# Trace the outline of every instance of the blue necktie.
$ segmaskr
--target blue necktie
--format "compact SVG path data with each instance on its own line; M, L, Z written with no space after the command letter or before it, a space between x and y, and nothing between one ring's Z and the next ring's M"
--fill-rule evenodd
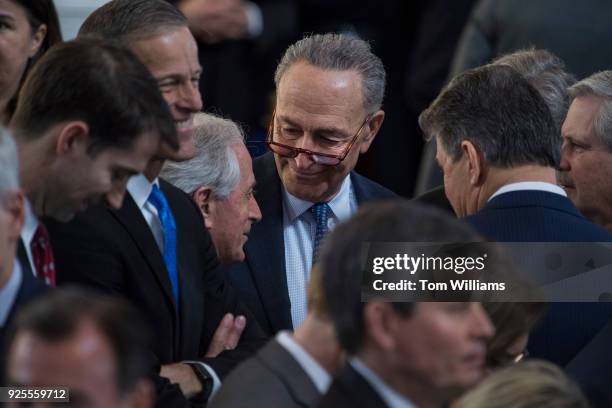
M319 247L321 242L324 237L328 232L328 218L332 213L331 209L327 203L317 203L309 208L316 221L316 231L314 243L313 248L313 264L315 264L317 260Z
M172 286L172 291L176 306L179 306L179 289L177 265L176 254L176 227L173 215L165 197L157 185L153 185L153 188L149 197L148 201L157 209L159 218L163 229L164 245L163 257L168 271L168 275Z

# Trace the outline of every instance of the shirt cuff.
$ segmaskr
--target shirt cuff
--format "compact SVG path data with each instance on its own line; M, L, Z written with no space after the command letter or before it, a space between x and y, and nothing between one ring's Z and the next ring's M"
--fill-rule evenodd
M200 361L190 360L188 361L183 361L183 363L196 364L200 365L200 366L204 367L211 376L213 380L213 387L211 393L208 398L208 400L212 399L213 396L218 392L221 387L222 384L218 376L214 370L208 365Z
M245 4L247 16L247 32L249 37L252 38L258 37L263 31L263 16L260 7L256 4L252 2L248 1Z

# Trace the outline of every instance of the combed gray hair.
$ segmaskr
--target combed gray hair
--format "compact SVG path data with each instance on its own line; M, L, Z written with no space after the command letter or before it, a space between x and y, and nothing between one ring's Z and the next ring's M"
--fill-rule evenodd
M7 129L0 126L0 169L2 169L0 172L0 199L4 199L7 193L17 190L19 188L18 165L18 157L16 144L12 136Z
M526 79L540 94L549 108L554 122L560 136L562 124L567 114L569 106L569 97L567 89L576 82L574 76L565 71L565 64L561 59L549 51L540 49L530 48L504 55L495 60L492 64L497 65L503 65L514 69Z
M314 66L325 70L348 71L357 71L362 77L364 109L368 113L373 113L380 109L384 98L386 75L382 62L377 56L373 54L370 45L365 41L350 35L329 33L307 36L289 47L283 56L277 68L275 75L275 82L277 89L282 77L289 67L298 62L306 62Z
M612 70L606 70L594 74L580 81L569 88L569 93L572 100L577 97L588 96L596 96L603 99L603 103L598 114L595 118L594 123L595 134L607 145L608 150L612 151Z
M193 159L182 162L176 162L166 161L161 173L163 178L190 195L203 185L211 188L212 199L225 200L237 186L240 176L240 167L232 146L236 144L244 143L244 134L242 130L235 122L208 113L197 113L194 119L194 139L196 153Z

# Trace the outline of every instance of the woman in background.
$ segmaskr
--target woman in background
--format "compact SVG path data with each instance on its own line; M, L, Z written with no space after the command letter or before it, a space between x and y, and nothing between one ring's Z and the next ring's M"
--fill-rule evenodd
M19 90L30 67L54 44L62 41L60 27L56 9L52 0L0 0L0 122L6 125L10 119L14 110Z

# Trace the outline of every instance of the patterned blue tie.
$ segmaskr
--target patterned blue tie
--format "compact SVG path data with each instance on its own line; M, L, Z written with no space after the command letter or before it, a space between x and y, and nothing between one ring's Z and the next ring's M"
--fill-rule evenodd
M317 262L319 245L324 237L328 232L328 218L332 213L331 209L327 203L317 203L310 207L310 211L313 215L316 221L316 231L314 243L313 248L313 264Z
M163 257L168 271L168 275L172 286L172 291L176 306L179 306L179 291L178 276L176 254L176 227L173 215L165 197L157 185L153 185L153 188L149 197L148 201L157 209L159 218L163 229L164 245Z

